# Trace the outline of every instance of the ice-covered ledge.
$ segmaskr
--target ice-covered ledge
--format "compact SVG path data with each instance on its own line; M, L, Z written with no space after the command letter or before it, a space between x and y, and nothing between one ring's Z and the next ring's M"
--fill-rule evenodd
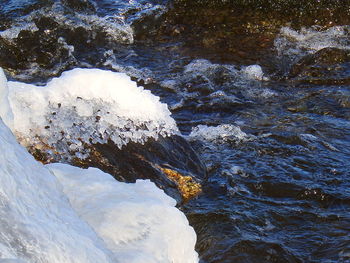
M180 203L187 201L197 196L201 191L201 182L206 174L205 167L185 139L180 136L175 122L166 104L160 102L160 98L154 95L149 91L137 86L126 74L97 69L81 69L77 68L63 73L60 77L52 79L45 87L11 81L7 82L5 75L1 76L3 91L2 99L7 101L0 116L4 117L20 143L28 149L37 159L44 163L57 162L65 162L81 167L96 167L112 175L118 180L125 182L133 182L137 179L150 179L160 188Z
M81 153L79 146L94 140L100 142L111 139L120 147L129 141L142 142L148 138L156 138L161 135L166 136L177 132L175 121L171 117L166 105L159 102L159 98L137 86L126 75L98 70L74 70L50 82L45 88L17 82L7 82L4 72L0 68L0 230L0 259L7 259L16 262L80 263L96 262L161 263L191 263L198 262L198 255L194 250L196 235L183 213L174 207L176 202L148 180L144 181L139 180L134 184L118 183L112 176L94 168L86 170L62 164L43 165L35 160L23 147L19 145L11 132L1 119L1 117L24 144L39 143L49 148L54 147L62 151ZM65 144L58 144L65 139Z
M1 84L1 97L4 101L8 97L9 102L2 106L0 115L5 119L5 123L14 122L10 127L22 144L26 147L41 144L48 148L52 148L68 158L74 154L81 159L87 156L85 144L96 143L107 143L110 139L120 148L130 142L144 143L150 138L157 138L161 136L168 136L178 132L176 124L166 104L160 102L158 97L140 87L125 74L105 70L77 68L63 73L60 77L52 79L43 87L12 81L7 82L3 72L0 72ZM12 116L7 114L12 112Z

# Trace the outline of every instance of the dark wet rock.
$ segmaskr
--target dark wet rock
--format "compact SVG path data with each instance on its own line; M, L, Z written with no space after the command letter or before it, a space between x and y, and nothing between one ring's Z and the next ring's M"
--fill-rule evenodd
M301 84L297 85L299 91L296 93L294 98L285 104L287 110L293 113L303 113L307 112L320 115L324 115L331 116L339 118L350 119L350 93L348 90L347 86L331 85L327 85L323 88L320 88L316 85L312 85L308 84ZM329 150L336 151L333 146L329 147L325 145Z
M133 31L135 39L140 40L146 41L149 40L153 40L147 38L151 35L156 35L160 24L162 24L164 20L165 11L164 8L160 7L155 7L155 8L142 12L141 12L131 15L126 14L127 18L132 21L131 24Z
M73 62L69 49L63 38L59 38L56 33L49 30L43 31L35 31L23 30L18 34L18 38L13 41L0 37L0 66L4 67L10 72L19 69L23 69L28 67L28 64L35 65L44 69L48 69L53 70L55 66L63 61L67 65Z
M139 179L149 179L166 192L170 196L176 199L179 205L197 196L201 191L201 182L206 178L206 168L192 148L184 138L180 136L175 135L170 137L160 137L158 140L150 139L143 145L131 142L121 149L111 141L107 144L95 144L86 146L90 151L89 157L85 159L80 159L76 158L71 161L72 164L83 168L95 167L114 176L119 181L132 183ZM37 149L29 149L35 158L44 163L59 161L59 157L54 157L50 156Z
M93 65L98 65L103 55L102 48L105 49L118 46L119 41L128 41L128 33L123 30L116 32L107 27L110 23L105 24L100 21L95 21L94 16L82 15L83 19L75 16L75 11L67 11L64 15L66 20L62 20L62 13L56 17L49 14L53 11L48 8L47 12L42 11L32 14L30 19L31 27L27 28L20 28L18 34L9 33L9 37L5 34L0 36L0 66L6 70L14 77L21 75L30 77L30 82L38 82L43 83L45 80L58 75L62 72L75 66L86 67L86 59ZM77 20L75 26L72 25L73 20ZM76 65L79 58L82 63ZM16 29L15 25L11 30Z
M299 83L305 84L328 85L346 85L350 84L350 79L348 74L350 67L350 51L348 50L333 48L325 48L320 50L313 54L307 55L302 58L291 67L289 74L289 78L293 79Z
M169 39L181 40L188 49L188 55L195 55L219 61L242 62L249 64L259 63L273 46L273 41L280 28L287 25L297 29L303 26L319 25L325 27L350 23L350 2L339 1L317 0L312 1L308 0L297 1L291 0L234 0L230 1L218 0L173 0L163 22L160 27L157 40L162 39Z

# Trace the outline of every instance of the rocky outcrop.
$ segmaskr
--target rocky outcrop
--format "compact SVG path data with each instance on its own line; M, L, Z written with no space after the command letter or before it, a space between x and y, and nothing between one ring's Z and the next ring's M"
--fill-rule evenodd
M201 190L201 183L206 179L206 168L187 141L183 137L176 135L168 137L161 137L157 140L153 139L149 139L144 145L132 142L129 143L121 149L111 141L106 144L99 144L85 145L90 151L88 158L84 159L73 158L71 162L73 165L85 168L91 167L95 167L114 176L119 181L132 183L139 179L149 179L166 192L170 196L176 199L179 204L186 202L200 194ZM58 156L53 158L37 147L29 150L39 161L46 163L61 161Z
M218 0L174 0L169 2L169 10L162 16L164 21L157 24L161 25L158 30L148 30L148 34L153 35L147 37L144 32L140 35L136 29L136 39L154 39L167 41L171 39L182 42L185 47L184 52L191 56L195 55L213 60L239 62L249 64L262 63L263 58L273 46L273 42L281 27L288 26L297 29L317 25L326 28L330 26L348 24L350 23L350 4L343 1L316 1L304 0L300 1L288 0L234 0L230 1Z

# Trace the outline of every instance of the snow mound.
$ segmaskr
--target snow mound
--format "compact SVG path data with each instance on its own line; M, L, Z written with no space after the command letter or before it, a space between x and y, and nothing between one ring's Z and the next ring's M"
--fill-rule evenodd
M95 168L85 170L67 165L57 164L46 165L57 177L62 184L65 192L74 208L83 219L90 224L93 228L103 239L111 251L123 262L135 263L154 262L185 263L198 262L198 256L194 249L196 238L194 231L189 225L186 216L175 208L176 201L167 196L150 181L139 180L134 184L127 184L118 182L111 176Z
M0 119L0 230L0 258L6 262L23 262L46 262L50 263L73 262L77 263L114 262L113 257L102 241L95 233L88 224L81 220L72 208L62 191L62 187L53 175L41 164L35 161L33 157L23 148L18 144L13 136Z

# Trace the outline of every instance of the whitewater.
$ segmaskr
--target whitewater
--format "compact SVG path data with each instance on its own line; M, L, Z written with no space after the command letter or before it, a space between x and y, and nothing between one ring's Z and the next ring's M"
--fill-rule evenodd
M145 123L154 130L135 131L122 138L116 137L122 145L131 140L137 141L143 138L158 136L162 133L176 132L176 126L165 105L159 102L159 98L139 87L123 74L91 69L87 70L77 69L64 74L59 78L53 80L45 87L37 87L22 83L8 82L1 68L0 70L0 221L0 262L47 262L51 263L74 262L109 262L154 263L158 262L187 263L198 262L198 255L194 248L196 241L196 235L184 214L175 207L176 202L148 180L139 180L134 184L119 183L110 175L95 168L83 169L64 164L56 164L44 165L36 161L17 141L13 133L24 136L27 143L35 131L38 138L47 143L50 136L45 128L50 120L47 116L53 103L61 103L62 115L56 114L61 118L67 117L67 111L75 109L75 122L80 115L87 126L97 111L89 112L87 105L97 102L100 107L114 116L109 123L105 120L105 127L113 126L122 129L120 119L128 119L129 130ZM134 107L143 105L126 103L127 98L133 100L132 96L141 96L149 109L149 114L144 115ZM75 126L58 122L57 127L64 127L70 141L77 140ZM109 95L102 99L97 83L110 88ZM73 144L67 140L66 146ZM16 97L10 94L23 94ZM77 90L81 92L78 99ZM82 132L81 138L87 134Z

